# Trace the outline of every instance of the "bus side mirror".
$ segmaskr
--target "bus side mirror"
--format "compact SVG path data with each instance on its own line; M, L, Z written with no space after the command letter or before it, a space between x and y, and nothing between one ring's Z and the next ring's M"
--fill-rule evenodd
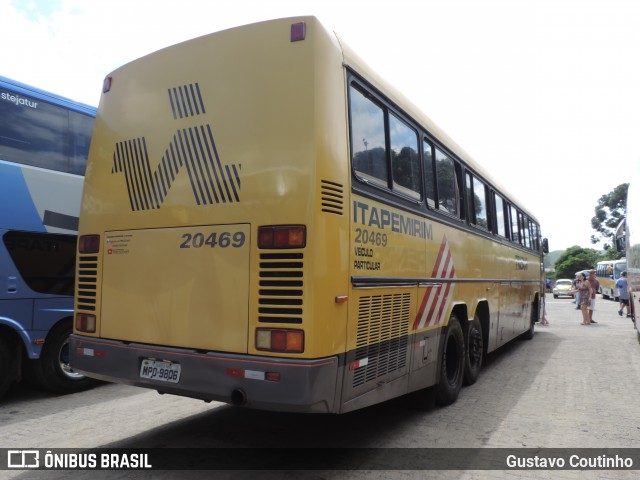
M543 238L542 241L542 250L544 254L549 253L549 249L548 240L547 238Z

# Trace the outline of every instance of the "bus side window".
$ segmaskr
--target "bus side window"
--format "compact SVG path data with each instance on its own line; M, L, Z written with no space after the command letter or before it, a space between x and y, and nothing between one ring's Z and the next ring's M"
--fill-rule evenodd
M430 143L425 139L423 142L424 174L425 180L426 195L427 203L429 208L435 208L435 179L434 168L433 149Z
M483 182L476 178L472 174L467 173L466 181L468 214L469 216L469 222L481 228L488 229L488 221L486 203L486 188Z
M422 198L422 185L417 132L411 128L405 123L390 113L389 120L390 143L391 149L391 161L393 180L393 189L400 193L411 197L418 200Z
M86 122L86 115L71 111L69 114L69 126L71 133L71 138L74 140L70 142L69 149L69 172L78 175L84 175L86 167L87 159L92 133L93 122Z
M507 236L505 224L505 219L504 202L501 196L494 193L495 216L496 222L496 229L495 233L503 237Z
M540 237L539 228L537 224L533 221L531 221L530 226L531 224L532 238L532 249L535 251L539 251L541 246L540 241Z
M518 215L517 210L514 206L510 206L510 212L511 234L511 240L515 243L520 243L520 237L518 225Z
M439 149L435 148L436 166L436 176L438 203L438 208L452 215L458 216L458 192L456 170L454 160Z
M352 86L350 90L350 105L352 164L357 175L362 179L388 188L387 154L385 138L385 116L383 108L376 104L357 89Z
M11 102L0 102L0 156L7 161L65 172L69 171L67 151L68 136L69 112L64 108L51 104L34 100L23 106L17 106Z
M529 221L528 217L523 214L520 214L521 218L521 221L523 236L524 243L522 244L527 248L531 248L531 239L530 232Z

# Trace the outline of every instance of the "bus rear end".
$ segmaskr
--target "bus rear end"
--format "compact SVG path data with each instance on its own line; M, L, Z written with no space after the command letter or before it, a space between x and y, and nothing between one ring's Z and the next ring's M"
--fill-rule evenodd
M312 18L268 22L217 33L165 49L126 65L106 78L97 117L88 164L80 221L74 330L71 361L75 370L98 379L151 388L161 392L273 410L338 412L340 359L345 350L346 308L340 300L348 290L346 239L350 228L341 206L344 179L348 177L344 73L337 41Z

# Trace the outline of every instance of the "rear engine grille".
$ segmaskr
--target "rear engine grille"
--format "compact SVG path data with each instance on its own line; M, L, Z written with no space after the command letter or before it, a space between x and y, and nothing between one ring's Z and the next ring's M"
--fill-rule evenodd
M395 371L402 369L407 366L408 338L411 297L410 293L399 293L386 295L366 296L360 297L356 346L356 361L366 359L366 364L354 370L353 385L355 387L377 379Z
M259 294L258 301L259 305L258 314L258 322L289 324L301 324L303 311L303 253L264 253L260 255Z
M85 311L95 312L96 308L97 288L98 264L98 256L80 255L78 262L78 269L76 295L77 301L77 309Z

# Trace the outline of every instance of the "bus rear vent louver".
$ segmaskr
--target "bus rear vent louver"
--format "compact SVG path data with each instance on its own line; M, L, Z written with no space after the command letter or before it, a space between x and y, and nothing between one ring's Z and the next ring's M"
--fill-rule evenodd
M77 310L82 311L96 312L97 285L98 257L94 255L80 255L78 262L78 271L76 297L77 299Z
M303 253L262 253L260 257L259 290L259 298L258 321L264 323L287 324L301 324L303 311Z
M379 379L407 367L409 322L411 297L409 293L384 295L366 296L360 298L359 307L356 346L356 361L367 359L364 365L355 370L353 380L354 387Z
M343 190L343 186L337 183L325 180L321 180L320 190L321 188L321 211L327 213L339 215L343 215L344 199Z

